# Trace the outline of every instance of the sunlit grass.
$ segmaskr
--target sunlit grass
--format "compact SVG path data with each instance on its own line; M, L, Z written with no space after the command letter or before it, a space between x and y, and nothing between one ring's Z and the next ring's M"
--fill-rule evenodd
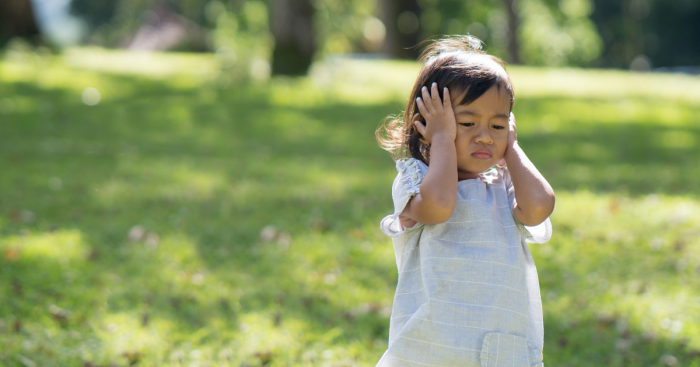
M189 75L208 77L218 72L220 68L220 61L210 55L184 54L167 54L142 51L125 52L114 50L107 50L99 48L70 48L63 51L62 60L65 64L75 68L92 70L104 73L111 73L143 76L151 78L166 78L171 76L176 78Z
M7 252L5 256L13 259L20 256L29 260L39 262L44 261L53 261L58 263L65 267L69 266L71 261L80 260L86 255L86 247L84 241L80 232L75 230L63 230L50 233L40 233L35 235L27 234L3 237L1 247Z
M308 79L273 78L266 84L226 86L218 81L217 59L211 55L137 55L91 49L72 51L61 58L12 53L0 65L0 298L0 365L43 365L304 366L373 366L387 346L389 316L397 275L391 241L378 230L378 221L392 210L390 191L395 172L389 154L378 149L373 134L383 117L400 112L419 66L412 62L333 59L315 65ZM700 83L696 77L611 71L556 70L512 67L520 144L556 190L558 203L552 218L556 234L548 244L530 246L538 267L545 317L545 362L550 366L700 366L700 216L698 155ZM98 89L102 97L96 105L85 104L82 93L89 87ZM140 69L133 60L149 64Z
M603 70L591 71L579 69L554 69L523 67L509 67L515 85L516 93L524 97L544 97L595 98L611 100L622 99L647 99L662 101L693 103L697 104L700 100L700 77L679 74L643 73L612 70Z

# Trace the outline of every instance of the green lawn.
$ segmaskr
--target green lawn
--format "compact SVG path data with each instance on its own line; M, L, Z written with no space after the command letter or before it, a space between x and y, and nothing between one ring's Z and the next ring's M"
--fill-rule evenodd
M378 230L378 221L392 210L390 187L395 173L390 155L377 147L373 133L385 115L399 113L419 67L414 63L333 59L317 64L308 79L280 78L244 85L219 72L216 58L204 55L135 55L86 49L67 52L64 58L7 52L0 69L0 366L373 366L387 346L389 316L397 274L391 241ZM539 271L545 317L545 362L547 366L700 366L700 124L700 77L513 67L519 141L558 194L550 243L530 246ZM87 87L97 88L102 99L93 107L82 102Z

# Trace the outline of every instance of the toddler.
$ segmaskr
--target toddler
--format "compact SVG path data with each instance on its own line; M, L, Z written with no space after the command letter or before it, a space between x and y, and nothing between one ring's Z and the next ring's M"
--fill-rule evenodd
M536 268L526 242L545 243L551 236L550 215L554 207L554 191L518 145L513 113L514 91L502 61L481 51L481 41L470 36L452 37L435 40L420 57L423 64L402 117L391 120L377 131L379 143L396 157L411 156L396 162L398 173L392 188L395 212L381 220L381 230L392 237L399 274L390 322L389 345L376 366L501 367L542 366L543 332L542 307Z

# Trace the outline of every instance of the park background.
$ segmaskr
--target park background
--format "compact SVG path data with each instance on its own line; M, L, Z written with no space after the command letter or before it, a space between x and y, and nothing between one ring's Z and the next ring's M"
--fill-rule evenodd
M373 366L387 347L389 319L397 272L391 241L377 228L381 218L392 211L391 184L396 173L390 155L378 147L373 134L385 116L400 113L420 66L415 61L420 42L444 34L472 34L484 40L487 51L505 59L515 87L518 136L522 147L558 194L550 242L530 247L538 268L545 321L544 361L549 366L700 366L700 126L700 0L467 0L165 0L3 0L0 4L0 329L0 365L10 366Z

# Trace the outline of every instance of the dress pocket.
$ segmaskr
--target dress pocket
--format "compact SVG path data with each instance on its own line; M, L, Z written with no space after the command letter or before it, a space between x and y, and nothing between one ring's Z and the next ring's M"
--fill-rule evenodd
M510 334L495 332L490 332L485 335L480 356L481 366L484 367L544 367L541 357L541 353L535 348L528 343L526 338Z

